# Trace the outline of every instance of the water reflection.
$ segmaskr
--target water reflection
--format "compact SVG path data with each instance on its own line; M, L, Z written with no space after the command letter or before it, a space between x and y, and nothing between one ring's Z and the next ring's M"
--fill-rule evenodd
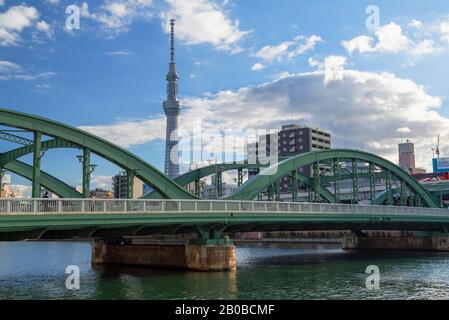
M17 243L0 243L0 299L208 299L449 299L449 253L385 252L351 252L343 251L336 245L281 245L277 244L263 245L245 245L237 249L238 267L236 272L226 273L211 273L187 272L176 270L156 270L144 268L101 266L91 267L90 262L90 244L80 242L21 242ZM65 268L69 265L78 265L81 271L81 290L75 292L65 289ZM381 291L370 291L365 288L366 268L370 264L378 265L381 271Z

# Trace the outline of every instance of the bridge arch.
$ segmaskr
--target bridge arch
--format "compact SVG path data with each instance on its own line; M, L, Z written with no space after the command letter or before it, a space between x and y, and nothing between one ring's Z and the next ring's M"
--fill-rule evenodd
M4 165L12 161L16 160L19 155L24 155L31 152L35 152L37 144L40 151L43 146L48 148L71 147L76 147L91 151L109 161L126 170L132 176L137 177L158 191L164 198L179 199L194 199L196 197L174 182L154 167L138 157L122 148L117 146L112 143L76 128L45 118L5 109L0 108L0 124L11 127L23 129L31 132L38 133L38 137L43 134L57 139L43 142L37 140L33 146L26 146L12 151L2 156L0 161ZM33 184L41 184L40 180L36 182L33 178Z
M44 187L56 195L62 198L66 198L73 199L81 198L84 196L82 194L67 184L55 177L41 170L41 182ZM32 181L33 175L33 170L32 166L20 161L14 160L4 165L3 168L22 177Z
M192 183L198 183L200 180L213 174L220 175L224 172L238 170L240 175L241 170L248 169L261 169L266 168L270 165L265 165L258 163L239 162L241 163L232 163L218 164L207 166L193 170L187 172L174 179L176 183L184 187ZM331 203L335 202L335 196L325 188L320 185L318 189L319 194L326 200ZM297 173L297 180L311 188L314 187L312 180L307 176ZM158 199L161 197L158 193L153 191L143 196L142 199ZM243 177L238 177L238 186L242 183ZM198 196L200 192L196 191L195 194ZM215 193L220 194L218 190Z
M407 173L391 162L376 155L361 151L340 149L335 149L324 151L316 151L296 156L280 162L272 167L264 169L260 174L240 187L236 192L231 195L221 198L227 200L253 200L262 192L277 182L282 178L296 171L300 168L312 165L316 165L325 162L331 162L335 163L344 159L352 161L354 171L357 172L357 161L362 161L369 164L371 171L372 166L384 170L391 179L393 175L400 180L415 194L423 201L424 206L436 208L440 206L438 203L428 191L424 188L412 177ZM319 175L314 182L319 184ZM372 201L376 199L375 193L373 194ZM372 177L369 182L372 183ZM392 195L392 192L387 193ZM313 170L317 172L320 170Z

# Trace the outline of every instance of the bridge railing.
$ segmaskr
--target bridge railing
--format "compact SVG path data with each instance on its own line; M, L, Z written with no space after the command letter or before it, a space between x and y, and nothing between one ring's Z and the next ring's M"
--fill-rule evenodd
M96 199L0 199L0 215L41 214L122 214L127 213L132 214L171 213L175 214L190 213L229 213L252 214L291 214L295 213L336 215L343 214L386 216L392 215L449 216L449 209L437 209L405 207L358 205L334 204L304 203L274 202L245 201L195 200L120 200L114 199L110 200Z

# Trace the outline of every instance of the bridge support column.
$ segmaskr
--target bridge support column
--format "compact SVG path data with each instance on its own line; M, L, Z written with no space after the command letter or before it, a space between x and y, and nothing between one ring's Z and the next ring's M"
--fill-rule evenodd
M238 173L237 184L239 188L243 183L243 169L238 169Z
M91 171L90 156L91 154L89 149L87 148L83 148L82 168L83 174L83 182L82 180L83 186L82 190L83 192L83 198L84 198L88 199L90 195L90 173L91 175L90 169Z
M194 191L195 195L199 197L201 194L200 180L195 180L195 189Z
M187 244L153 243L144 244L144 241L139 240L139 243L133 243L133 239L124 239L104 240L105 239L92 241L92 265L122 265L161 268L170 268L206 272L224 272L236 270L236 252L235 247L229 239L198 241L194 241Z
M418 235L412 235L399 237L391 236L368 236L358 235L353 233L345 236L342 242L342 248L346 250L387 250L410 251L449 251L449 235L444 233L439 233L427 234L422 236Z
M127 199L133 199L134 195L134 183L135 175L134 171L130 170L127 170L127 176L126 191Z
M222 172L217 172L215 176L215 194L216 198L219 198L223 196L222 187Z
M37 131L34 132L33 153L33 165L32 188L32 198L41 198L41 171L40 169L41 165L42 151L41 144L42 134Z

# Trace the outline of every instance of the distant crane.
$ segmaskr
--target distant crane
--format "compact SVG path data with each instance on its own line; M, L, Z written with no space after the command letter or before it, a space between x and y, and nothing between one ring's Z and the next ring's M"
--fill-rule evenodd
M439 149L440 143L440 136L438 133L437 144L436 148L432 148L433 153L433 157L434 159L436 154L438 160L440 157L440 147Z

